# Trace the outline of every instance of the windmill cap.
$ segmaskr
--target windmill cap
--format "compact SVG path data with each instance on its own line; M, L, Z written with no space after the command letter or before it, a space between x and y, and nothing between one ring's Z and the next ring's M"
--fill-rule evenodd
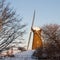
M37 31L41 29L38 27L32 27L34 28L32 29Z

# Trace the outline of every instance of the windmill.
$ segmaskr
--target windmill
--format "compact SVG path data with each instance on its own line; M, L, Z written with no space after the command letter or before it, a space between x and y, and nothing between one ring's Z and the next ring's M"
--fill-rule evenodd
M38 27L33 27L35 18L35 12L34 10L33 18L32 22L31 29L29 36L28 45L27 46L27 50L28 50L31 38L32 33L33 31L33 40L32 45L32 49L37 49L39 47L43 47L43 45L41 37L41 32L42 30Z

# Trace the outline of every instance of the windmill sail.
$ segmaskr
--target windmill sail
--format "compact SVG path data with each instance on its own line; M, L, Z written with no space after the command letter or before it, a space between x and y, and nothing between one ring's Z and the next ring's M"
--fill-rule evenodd
M30 31L28 42L27 49L28 50L31 37L32 33L32 31ZM35 17L35 11L34 11L32 23L31 28L33 28Z

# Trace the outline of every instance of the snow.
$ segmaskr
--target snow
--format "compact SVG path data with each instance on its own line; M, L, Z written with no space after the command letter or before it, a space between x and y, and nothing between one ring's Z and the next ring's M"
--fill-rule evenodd
M37 60L32 58L32 54L34 53L34 50L30 50L28 51L27 51L15 54L15 57L7 57L0 60Z
M34 28L32 29L37 31L41 29L38 27L32 27Z

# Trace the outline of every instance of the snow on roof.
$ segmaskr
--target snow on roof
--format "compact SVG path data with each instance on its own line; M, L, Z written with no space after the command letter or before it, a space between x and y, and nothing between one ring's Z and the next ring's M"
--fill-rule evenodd
M41 29L38 27L33 27L33 30L37 30L37 31Z

